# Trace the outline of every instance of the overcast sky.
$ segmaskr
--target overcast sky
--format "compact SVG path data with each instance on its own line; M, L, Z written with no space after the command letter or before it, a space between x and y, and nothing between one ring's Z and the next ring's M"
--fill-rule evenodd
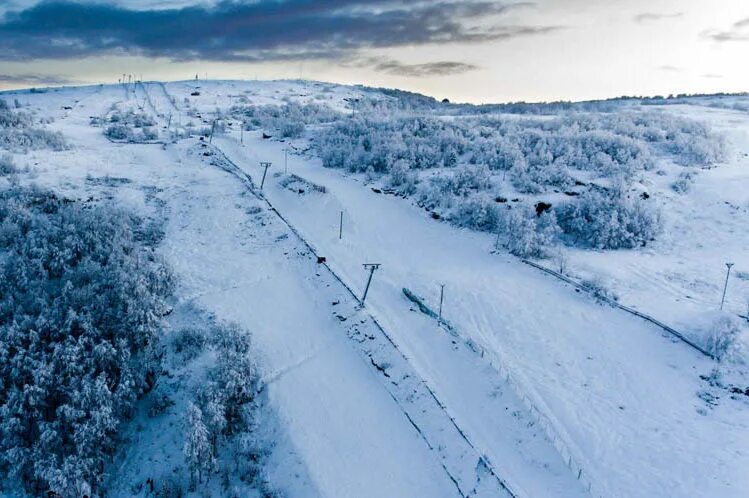
M0 0L0 89L75 83L115 82L123 73L164 80L195 78L195 73L212 78L243 79L300 78L402 88L456 101L491 102L602 98L612 96L749 90L749 0L544 0L528 1L447 0L441 1L343 0L210 1L192 0Z

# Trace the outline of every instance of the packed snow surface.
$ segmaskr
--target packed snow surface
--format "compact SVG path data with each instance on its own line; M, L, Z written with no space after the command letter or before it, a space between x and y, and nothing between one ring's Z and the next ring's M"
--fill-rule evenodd
M70 150L15 153L23 182L34 182L70 198L111 197L139 213L164 215L168 221L161 252L178 276L178 309L194 307L250 330L258 353L273 424L268 476L286 496L376 497L467 496L743 497L749 495L749 398L705 380L718 364L650 323L605 304L495 248L495 236L459 228L433 219L409 199L382 193L382 186L366 177L323 167L309 147L309 137L283 140L263 138L263 130L243 131L236 120L209 140L194 136L171 141L164 128L189 121L210 129L217 109L225 113L242 96L254 105L318 102L344 113L366 92L360 88L304 82L188 82L78 88L2 95L55 120L48 128L61 132L71 145ZM720 302L726 260L735 263L725 310L746 315L749 286L749 115L739 110L711 107L710 100L663 107L662 111L703 120L727 136L732 150L725 164L701 171L686 195L669 189L675 166L666 161L647 179L650 190L659 192L666 208L665 234L647 247L630 250L567 249L568 265L577 277L603 276L622 302L689 334ZM128 496L134 481L145 479L152 467L168 469L181 448L179 421L163 427L143 416L129 430L131 443L115 470L113 496ZM107 139L89 118L106 116L113 108L137 110L151 117L160 135L153 143L125 143ZM442 285L444 326L422 312L402 293L405 287L438 311ZM741 358L723 368L737 386L749 386ZM378 263L364 307L358 305L369 275L363 263ZM272 162L260 191L263 162ZM200 117L186 115L188 104Z

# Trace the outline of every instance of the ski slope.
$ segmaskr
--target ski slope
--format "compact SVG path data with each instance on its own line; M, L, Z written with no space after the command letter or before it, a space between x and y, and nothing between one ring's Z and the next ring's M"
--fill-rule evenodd
M462 383L449 389L454 377L444 372L444 362L432 351L435 331L420 336L411 332L409 307L399 292L404 286L428 297L436 309L440 284L446 284L445 316L514 375L531 400L551 419L555 435L563 441L592 483L593 493L603 496L742 496L749 487L749 479L745 474L749 436L745 406L730 402L715 409L709 418L701 414L697 392L706 387L698 375L710 373L712 361L662 335L660 330L622 312L600 305L507 256L491 256L492 238L433 222L408 202L374 192L357 181L298 157L292 157L290 171L327 189L324 195L298 195L266 179L266 195L329 260L332 267L361 292L365 279L362 262L382 263L367 301L378 317L398 333L396 337L429 379L451 394L447 405L455 407L457 420L476 416ZM231 138L218 141L250 175L259 176L259 160L283 164L283 145L256 138L241 147ZM338 240L339 212L344 211L344 239ZM486 430L486 421L470 426L479 433ZM696 462L693 455L701 454L705 460Z
M741 398L731 399L702 380L716 364L635 317L602 305L503 253L493 254L494 238L436 222L406 200L374 192L362 178L323 168L311 155L285 154L287 143L263 139L260 132L244 132L242 145L236 126L205 148L196 137L162 145L114 144L89 124L90 116L103 116L114 104L141 107L164 127L170 116L188 120L179 102L200 87L192 102L205 123L216 108L227 110L241 93L256 103L281 103L283 98L325 102L341 110L361 89L304 82L147 82L126 93L120 86L91 87L17 96L38 112L56 119L49 127L63 132L74 148L58 153L39 151L15 156L17 164L30 167L22 181L38 183L73 198L111 198L145 215L164 214L169 220L161 250L180 281L177 306L194 306L222 320L234 321L251 331L262 366L269 406L280 430L269 460L269 475L288 496L380 497L467 496L744 497L749 490L749 404ZM679 326L688 315L669 304L684 293L666 271L659 275L655 292L638 293L636 282L653 267L638 262L687 260L691 276L699 267L689 244L702 225L689 225L696 208L684 196L678 233L684 237L682 245L656 246L658 254L571 252L571 261L577 271L614 275L623 300ZM695 191L719 205L725 184L746 179L739 162L700 177ZM129 483L143 474L135 455L149 454L155 465L169 465L156 447L133 448L114 496L127 496ZM442 284L445 290L444 316L455 328L455 336L421 313L401 293L407 287L437 310ZM737 232L744 227L738 213L728 230L719 226L711 236L745 259ZM325 188L325 192L297 192L282 185L290 173ZM362 263L380 263L363 309L354 296L362 295L367 276ZM171 427L162 440L178 453L179 427ZM743 127L736 136L744 137L749 124L728 111L718 111ZM261 161L273 163L260 193ZM703 392L724 398L714 406L704 401ZM91 182L90 178L123 178L128 182ZM746 201L742 194L732 193L737 206ZM718 211L710 210L703 214L710 223ZM738 293L729 304L739 312ZM706 112L683 107L672 112ZM343 237L338 236L343 212Z

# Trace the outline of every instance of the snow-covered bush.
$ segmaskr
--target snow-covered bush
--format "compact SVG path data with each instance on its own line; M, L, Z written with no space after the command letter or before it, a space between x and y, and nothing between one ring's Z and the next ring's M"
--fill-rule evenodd
M107 137L113 140L124 140L131 141L134 137L133 132L131 128L124 124L115 123L109 126L105 129L104 134Z
M13 112L5 100L0 99L0 128L21 128L30 126L32 123L31 115L26 113L17 112Z
M245 129L251 130L261 128L279 130L282 136L290 138L296 138L304 134L305 126L332 122L341 118L341 114L326 105L314 104L301 104L293 102L288 102L282 105L244 106L234 106L229 113L234 117L243 121Z
M617 301L618 297L610 288L607 282L600 276L597 275L593 277L586 279L581 282L582 287L586 290L598 300L603 301L611 301L609 300Z
M677 179L673 182L671 186L674 191L681 194L686 193L690 190L692 185L694 181L694 174L690 171L684 171L679 174Z
M389 185L397 190L401 193L407 195L411 195L415 193L419 182L418 176L415 172L411 170L408 162L404 160L399 160L394 163L390 170Z
M518 206L513 209L506 211L504 222L504 229L507 239L507 247L511 253L520 257L545 257L549 255L550 248L555 244L560 231L554 212L550 210L537 214L535 210L529 206Z
M141 141L150 142L158 139L158 131L154 128L157 124L151 115L141 112L136 112L132 110L122 111L117 108L117 106L113 106L113 108L105 119L97 118L92 118L91 125L97 126L107 124L103 134L111 140L120 141L137 142Z
M707 351L711 353L714 357L720 360L736 358L740 355L741 345L740 339L741 331L741 326L738 318L727 313L718 313L712 319L704 333L703 338L703 344Z
M558 210L558 222L564 233L572 237L573 242L601 249L632 248L645 245L661 231L661 218L659 210L640 197L628 197L622 188L617 188L605 193L593 190L580 197L578 201L569 203Z
M115 436L120 422L131 415L135 400L153 386L160 369L155 351L163 314L168 310L165 301L174 286L169 272L152 249L138 244L133 235L137 219L124 212L107 207L84 208L40 190L13 189L0 192L0 248L5 253L0 266L0 430L0 484L22 485L34 496L51 489L65 498L100 492L103 465L116 446Z
M298 122L289 122L282 125L280 129L282 137L287 138L298 138L302 136L305 130L305 124Z
M183 328L176 332L172 340L172 346L174 350L183 360L188 361L198 356L204 349L207 341L205 332L198 328Z
M476 117L484 108L464 108L448 117L413 116L401 112L385 118L374 112L364 112L323 129L314 146L324 166L367 174L369 179L377 177L403 194L416 196L416 202L437 217L444 217L459 225L481 230L494 230L499 224L496 207L488 199L497 198L509 179L515 190L525 194L563 191L573 197L580 194L576 187L589 185L594 178L594 184L632 185L642 171L653 169L659 157L669 156L676 164L702 166L725 157L724 140L699 122L658 112L630 111L611 112L616 106L582 106L567 104L554 107L559 115L511 117L487 114ZM594 191L577 199L558 211L559 223L571 242L604 249L638 247L653 239L661 228L658 208L639 198L630 199L618 189L603 193ZM517 226L517 238L510 242L516 253L536 252L529 223L515 214L509 220ZM371 99L366 102L373 109L380 105ZM675 188L686 186L687 176ZM421 110L437 109L430 103ZM570 112L583 107L587 112Z
M0 176L4 176L17 173L18 170L15 164L11 155L0 155Z
M191 487L194 491L204 477L219 471L226 475L224 491L228 492L229 478L229 469L239 471L241 479L252 483L258 476L263 448L256 430L256 418L257 407L255 401L259 388L259 382L256 364L252 354L249 334L235 325L215 326L208 332L192 329L184 329L173 339L174 348L187 360L205 347L210 347L214 362L207 372L207 380L195 394L194 402L190 403L185 418L185 436L183 451L191 475Z
M108 120L111 123L118 123L125 124L133 128L138 128L151 127L156 125L155 121L152 117L145 113L128 110L123 112L115 108L109 115Z
M4 100L0 100L0 149L16 152L23 152L27 150L49 149L59 151L67 148L67 144L60 132L51 132L42 128L35 127L32 115L24 112L12 111Z
M655 156L659 154L671 155L679 164L705 165L724 156L725 146L721 138L699 123L659 113L623 112L619 113L576 113L550 119L533 118L509 119L493 116L474 118L445 119L422 117L399 117L387 120L367 115L337 122L323 132L315 147L325 166L363 172L372 167L377 173L388 173L398 161L405 161L415 170L439 167L452 167L462 163L483 165L494 171L510 171L514 185L523 192L541 192L551 187L568 187L575 182L575 171L596 172L599 176L630 180L638 171L653 168Z
M326 167L339 168L354 172L363 172L370 168L379 173L387 173L398 160L405 160L410 164L412 169L424 169L456 166L461 156L465 153L468 142L465 137L473 134L468 128L436 118L410 117L390 120L376 119L368 117L359 117L339 122L324 131L316 143L317 151Z
M107 127L104 132L104 135L110 139L116 141L126 141L130 142L143 141L147 142L157 140L159 135L153 127L144 127L139 130L135 129L128 125L123 123L116 123Z
M475 230L492 232L497 229L499 221L499 213L495 203L486 197L476 196L459 203L449 215L448 219L457 225Z
M156 130L154 128L150 127L144 127L142 130L142 135L144 140L146 141L150 141L157 140L158 138L158 134Z

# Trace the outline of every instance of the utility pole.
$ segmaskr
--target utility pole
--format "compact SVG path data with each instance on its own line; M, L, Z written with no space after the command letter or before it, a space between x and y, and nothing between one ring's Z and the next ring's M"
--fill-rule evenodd
M363 306L368 293L368 290L370 286L374 272L378 269L381 265L377 263L370 263L366 264L362 264L364 268L370 270L369 276L367 282L363 296L360 303Z
M260 189L262 190L263 188L268 168L270 167L272 163L270 162L260 162L260 166L264 168L264 172L262 177Z
M720 306L720 310L723 310L724 303L727 289L727 285L729 280L729 276L731 271L732 266L734 266L734 263L726 263L727 271L721 302Z
M218 119L214 119L212 123L212 126L209 139L209 144L212 143L212 138L214 134L216 123Z
M240 144L243 145L243 134L244 126L244 122L243 120L240 126Z
M343 215L343 211L341 211L340 214L339 233L339 240L343 239L342 238L342 233Z
M440 292L439 314L438 319L438 323L442 323L442 310L443 304L444 290L445 284L440 284L441 289Z

